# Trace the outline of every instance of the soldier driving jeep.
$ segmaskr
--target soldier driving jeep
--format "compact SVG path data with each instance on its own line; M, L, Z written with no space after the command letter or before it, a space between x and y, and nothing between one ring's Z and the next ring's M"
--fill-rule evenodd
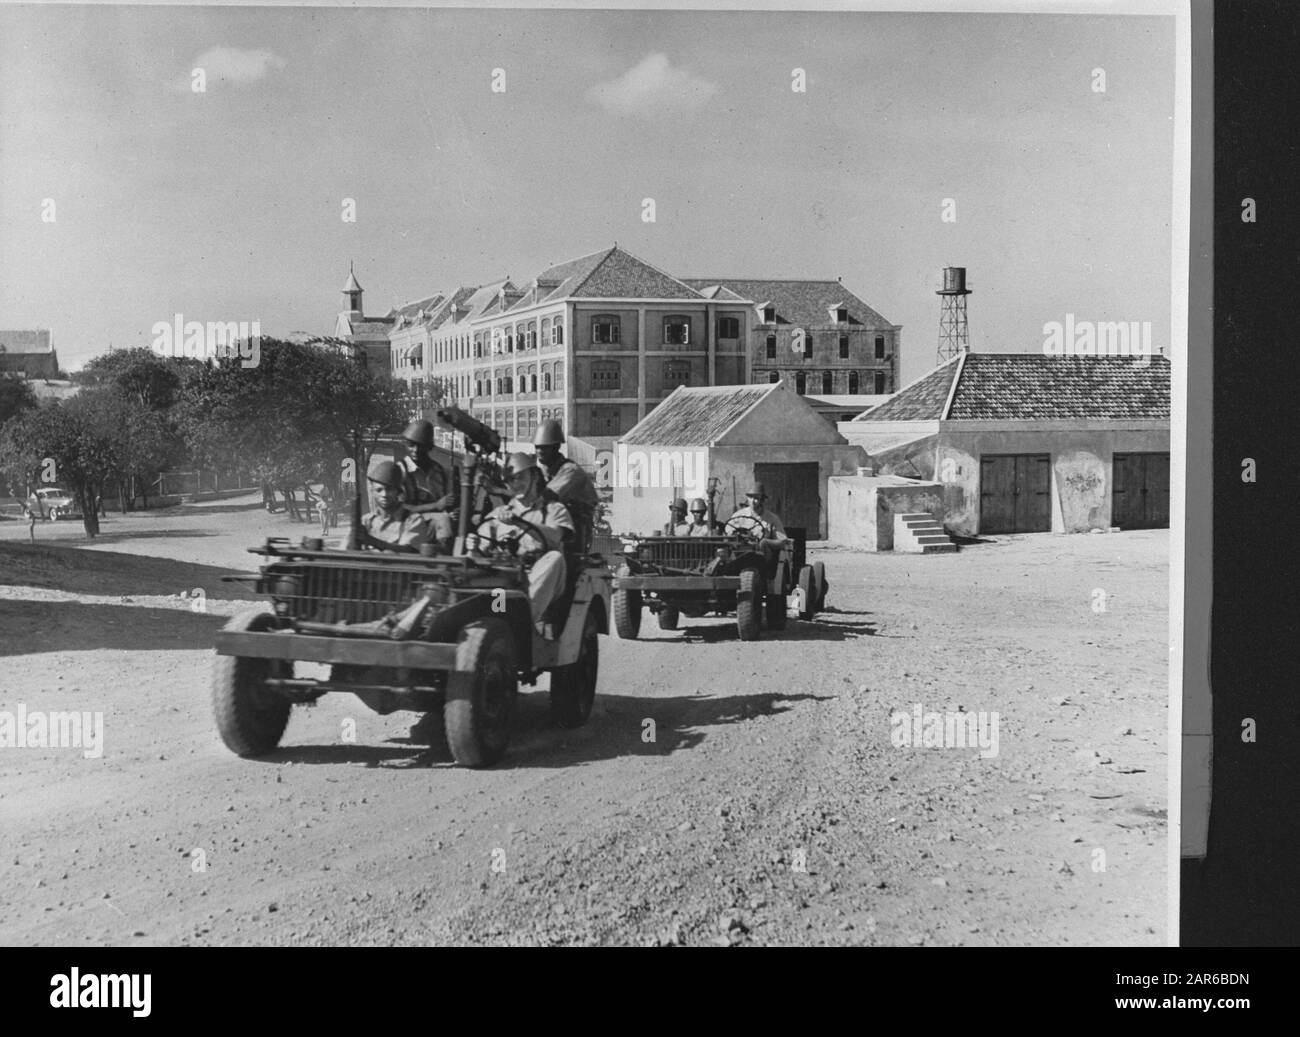
M384 460L372 465L367 475L372 501L372 510L363 516L356 537L357 546L381 550L409 553L419 553L420 546L428 542L428 528L423 519L406 508L402 502L403 484L402 472L394 461Z
M532 455L514 452L505 463L505 474L514 496L505 504L491 511L466 545L470 550L482 550L485 546L508 544L517 556L529 563L528 592L531 617L537 633L545 638L550 636L544 620L547 609L563 590L566 576L564 546L577 536L572 516L564 506L545 494L545 476Z

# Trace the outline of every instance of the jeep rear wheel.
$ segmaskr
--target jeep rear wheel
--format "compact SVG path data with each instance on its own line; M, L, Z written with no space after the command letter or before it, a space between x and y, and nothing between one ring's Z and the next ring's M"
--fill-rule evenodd
M594 607L589 607L584 624L578 658L574 663L552 669L550 680L550 716L557 725L564 728L577 728L586 723L593 707L598 674L599 641L599 622Z
M504 753L509 737L509 728L517 692L517 678L513 635L508 624L499 618L488 618L465 625L460 633L455 670L448 674L444 714L444 722L448 744L457 763L467 767L484 767L496 762Z
M262 755L276 748L285 730L291 710L291 701L264 686L268 677L292 677L292 662L272 659L220 655L215 659L212 682L212 702L217 729L225 745L238 756L247 757ZM251 610L235 616L223 628L229 632L264 632L275 628L275 617L271 613Z
M674 631L678 629L680 618L680 612L678 608L664 605L660 610L657 617L660 630L665 631Z
M621 639L636 639L640 630L643 604L641 590L615 590L612 595L612 605L616 632Z
M737 625L739 638L743 641L750 641L758 639L761 629L761 619L765 595L765 583L760 572L754 569L746 569L740 573L740 579L737 597Z

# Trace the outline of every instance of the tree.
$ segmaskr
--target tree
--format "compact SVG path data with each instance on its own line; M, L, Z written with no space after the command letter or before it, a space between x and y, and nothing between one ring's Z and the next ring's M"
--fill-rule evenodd
M386 375L373 375L348 354L309 343L288 342L262 337L259 365L247 369L236 359L217 359L183 380L176 411L176 424L198 463L222 467L241 467L252 471L265 482L282 489L320 479L338 493L343 472L342 462L351 455L352 428L398 429L404 424L406 412L398 389Z
M172 407L182 382L180 361L159 356L148 349L142 348L113 351L93 358L77 376L76 381L84 385L95 385L111 387L123 395L137 400L141 405L158 412Z
M4 425L9 419L25 411L35 408L38 401L30 383L23 379L0 373L0 426Z

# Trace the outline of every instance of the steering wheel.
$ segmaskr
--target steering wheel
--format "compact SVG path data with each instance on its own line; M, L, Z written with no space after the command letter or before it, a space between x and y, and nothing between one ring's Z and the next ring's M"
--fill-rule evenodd
M545 552L547 540L536 525L519 517L512 517L510 524L527 527L516 536L510 537L503 540L498 538L494 531L487 534L487 538L490 542L492 551L502 550L506 545L510 546L512 555L517 553L519 544L525 532L530 533L538 540ZM494 530L497 522L502 520L495 520L483 524ZM475 535L483 536L481 532Z
M730 518L725 525L725 532L754 542L768 538L771 528L768 524L752 515L737 515Z

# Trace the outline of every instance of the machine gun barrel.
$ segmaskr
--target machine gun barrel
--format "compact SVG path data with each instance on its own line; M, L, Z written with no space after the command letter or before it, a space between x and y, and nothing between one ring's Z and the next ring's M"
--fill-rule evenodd
M467 441L481 454L497 454L501 449L501 439L499 434L493 429L459 408L453 406L437 410L436 415L439 420L453 429L462 433Z

